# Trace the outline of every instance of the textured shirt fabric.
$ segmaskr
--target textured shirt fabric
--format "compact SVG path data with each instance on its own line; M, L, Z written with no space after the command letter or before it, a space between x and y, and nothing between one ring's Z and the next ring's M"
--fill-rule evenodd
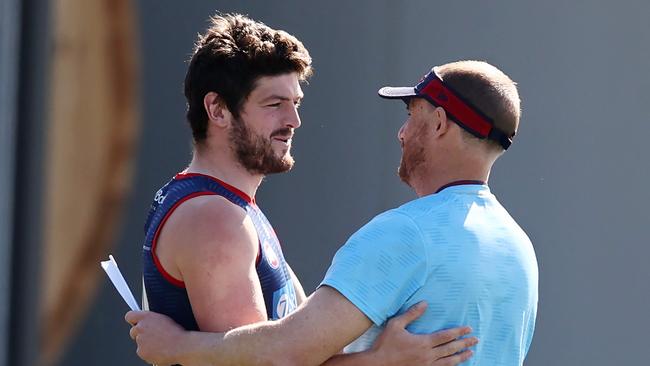
M337 290L365 314L374 324L366 333L347 347L346 352L362 351L370 347L388 319L404 312L413 305L424 300L429 304L425 314L409 325L408 330L415 333L427 333L452 327L469 325L480 341L474 348L474 356L463 365L521 365L531 344L535 323L538 294L538 272L535 254L529 238L497 200L486 185L452 185L438 193L422 197L379 215L355 233L337 253L322 283Z
M245 210L253 223L259 240L259 253L256 265L256 270L260 283L265 303L268 319L275 320L285 316L297 308L297 298L288 266L284 258L279 241L271 225L253 200L240 191L213 177L200 174L178 174L157 192L152 203L145 226L145 242L143 246L143 263L144 301L149 310L168 315L187 330L200 330L196 322L184 283L174 278L166 272L158 260L155 251L158 235L166 220L177 207L188 199L203 195L219 195ZM219 311L218 307L213 311Z

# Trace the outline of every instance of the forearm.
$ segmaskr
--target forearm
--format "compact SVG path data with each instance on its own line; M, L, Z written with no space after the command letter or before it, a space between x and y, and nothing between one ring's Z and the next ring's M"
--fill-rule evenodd
M225 333L186 332L179 342L178 361L185 366L223 365L225 366L236 365L304 365L303 360L295 360L289 348L292 341L280 335L281 331L274 322L266 322L253 325L241 327Z
M184 357L186 365L274 365L301 366L320 365L350 342L359 337L371 324L370 320L345 298L333 289L321 288L294 312L278 321L268 321L240 327L223 334L210 334L194 332L182 333L187 339L176 343L183 344L193 343L185 348Z
M222 364L214 361L214 354L218 354L223 342L224 333L211 333L190 331L192 332L184 332L182 336L178 338L176 345L174 360L183 365L188 366L204 366L216 364ZM222 363L225 365L228 363Z

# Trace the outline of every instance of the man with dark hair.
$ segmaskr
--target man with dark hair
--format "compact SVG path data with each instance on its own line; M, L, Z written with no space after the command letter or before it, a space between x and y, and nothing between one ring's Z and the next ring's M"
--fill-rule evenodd
M294 130L300 126L297 108L303 95L299 83L311 75L311 58L301 42L287 33L273 29L240 15L213 16L209 30L199 38L186 75L185 92L188 106L187 118L192 130L194 145L193 159L185 171L178 174L156 193L146 224L146 240L143 250L144 285L149 309L171 316L188 330L222 331L237 326L267 319L277 319L293 311L305 295L289 266L285 263L278 241L271 226L255 203L254 194L264 175L290 170L293 164L290 148Z
M403 149L398 175L417 192L419 198L377 216L353 235L337 253L321 285L309 299L292 314L276 322L265 322L238 328L223 334L186 332L164 316L147 312L128 312L125 319L134 325L130 334L137 341L141 357L151 362L162 363L182 360L189 365L256 365L260 364L317 365L348 344L347 352L369 350L384 342L386 335L381 330L393 327L387 320L421 301L428 302L428 310L407 328L418 334L468 323L481 340L469 363L473 365L522 365L530 345L536 319L538 275L536 259L531 241L489 190L487 183L492 165L511 144L519 125L520 103L515 83L497 68L484 62L462 61L434 68L415 87L383 88L378 93L384 98L404 100L409 116L397 135Z
M185 91L188 107L187 118L192 130L194 145L193 158L188 167L174 177L156 193L145 226L146 235L143 250L144 301L150 310L167 315L187 330L223 332L242 325L287 317L305 300L305 292L284 258L276 233L255 202L255 193L265 175L288 171L294 164L290 151L293 133L301 124L297 109L303 96L300 83L311 75L311 57L299 40L285 32L273 29L240 15L213 16L209 29L199 38L186 75ZM424 336L415 336L404 330L405 325L423 312L417 308L394 321L395 329L384 336L390 340L380 352L360 354L358 360L363 364L376 361L377 356L395 358L394 365L420 359L433 360L452 355L467 346L468 340L453 340L469 331L464 327ZM453 357L460 360L469 356L465 353ZM451 342L440 348L432 348L446 342Z

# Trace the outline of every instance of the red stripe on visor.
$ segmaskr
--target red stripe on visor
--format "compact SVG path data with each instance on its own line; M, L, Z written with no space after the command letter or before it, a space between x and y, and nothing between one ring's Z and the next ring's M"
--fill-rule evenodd
M416 97L420 97L425 99L435 106L444 108L448 117L465 130L475 136L482 139L490 139L497 142L507 151L512 142L515 133L506 133L494 125L494 121L488 117L479 109L474 106L451 88L445 84L435 71L431 71L414 87L383 87L377 92L381 97L389 99L401 99L407 103L410 98Z
M478 112L447 86L442 81L432 70L415 88L417 94L426 98L436 105L445 109L452 119L463 127L469 132L482 138L488 138L492 129L494 128L492 120Z

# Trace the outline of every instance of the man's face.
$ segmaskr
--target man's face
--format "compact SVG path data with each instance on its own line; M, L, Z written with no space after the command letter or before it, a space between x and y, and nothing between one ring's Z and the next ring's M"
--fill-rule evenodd
M411 98L407 103L408 118L398 132L398 136L402 149L402 155L398 172L400 179L407 184L411 186L411 180L417 170L426 160L426 139L429 133L426 119L427 101L419 98Z
M230 133L231 147L234 151L239 161L250 173L264 175L288 171L294 166L294 160L290 153L292 139L295 129L300 127L301 123L298 112L298 108L303 95L296 72L275 76L265 76L260 78L244 104L239 119L234 119Z

